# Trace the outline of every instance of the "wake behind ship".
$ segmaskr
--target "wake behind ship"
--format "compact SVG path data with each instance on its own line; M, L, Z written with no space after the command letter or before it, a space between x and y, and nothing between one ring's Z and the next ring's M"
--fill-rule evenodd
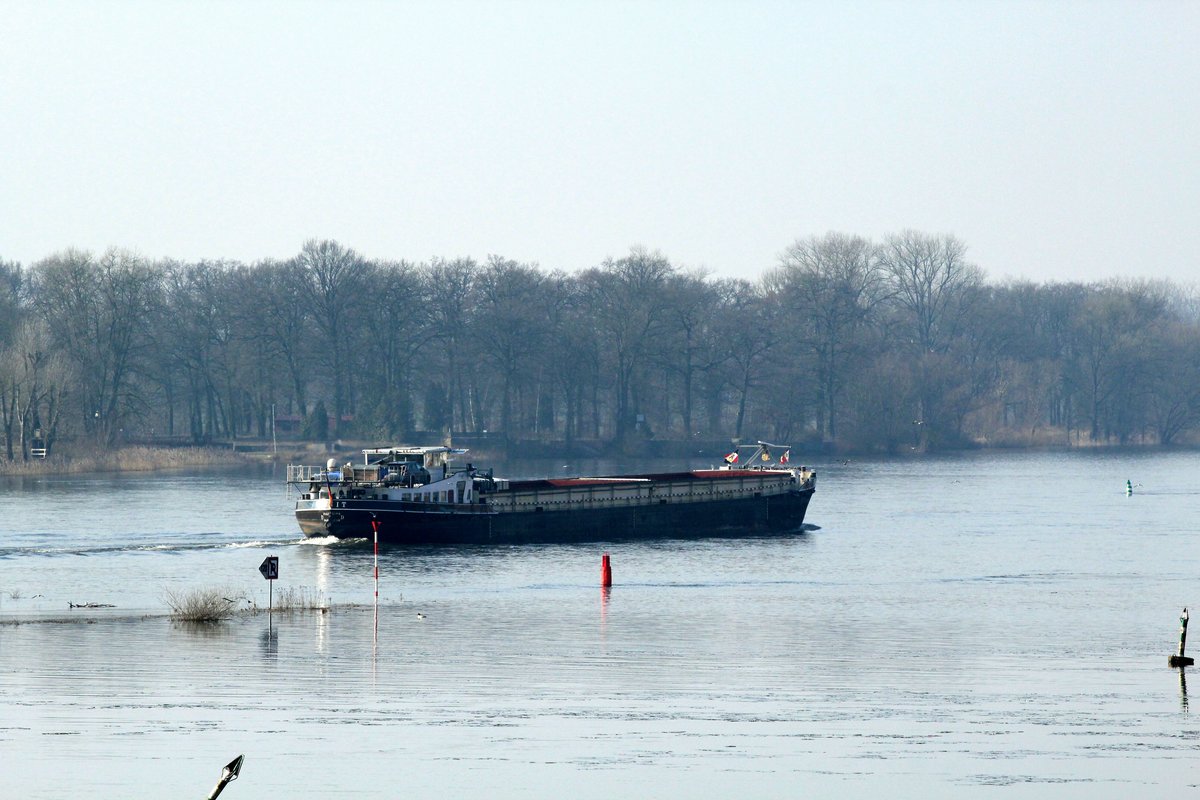
M451 462L468 451L444 446L374 448L364 450L363 464L338 466L333 458L323 467L289 465L287 483L299 491L295 512L301 531L309 537L369 538L377 534L380 542L394 544L565 542L634 538L783 533L801 529L817 475L806 467L790 467L788 448L759 441L743 468L738 449L726 457L727 465L714 469L634 475L506 480L469 464L457 469Z

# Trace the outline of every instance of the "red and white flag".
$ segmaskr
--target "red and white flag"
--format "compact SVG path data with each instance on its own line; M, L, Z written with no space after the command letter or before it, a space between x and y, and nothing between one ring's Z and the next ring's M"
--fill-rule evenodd
M790 449L786 449L780 457L779 462L781 465L785 465L789 463L790 457Z
M725 456L724 460L730 464L734 464L738 462L738 454L736 450Z

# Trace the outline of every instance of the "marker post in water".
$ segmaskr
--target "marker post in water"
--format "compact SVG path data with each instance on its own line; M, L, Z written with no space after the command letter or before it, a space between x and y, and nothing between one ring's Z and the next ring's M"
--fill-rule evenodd
M1178 653L1169 657L1168 664L1172 667L1182 667L1194 664L1194 659L1185 655L1186 634L1187 630L1189 615L1185 606L1180 617L1180 636Z
M371 522L374 538L374 624L373 641L377 646L378 640L378 611L379 589L378 545L378 522L374 514L372 514Z
M374 540L374 594L376 607L378 605L379 589L378 545L379 544L378 535L378 521L372 514L371 525L373 530Z
M267 556L259 567L259 571L269 583L269 630L273 625L273 581L277 579L279 569L278 565L279 559L275 556Z

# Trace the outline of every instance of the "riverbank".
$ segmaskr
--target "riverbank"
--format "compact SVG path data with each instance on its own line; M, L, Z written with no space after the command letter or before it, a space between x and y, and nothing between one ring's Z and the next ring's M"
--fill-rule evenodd
M347 439L329 443L287 442L272 451L254 441L242 446L185 447L130 445L112 450L74 451L69 455L57 454L43 460L0 462L0 477L152 471L271 462L321 464L327 459L360 461L362 448L379 447L379 442ZM734 445L724 440L642 440L634 447L619 447L615 443L589 440L571 442L516 440L506 444L501 437L483 437L466 434L455 438L455 445L469 448L471 461L484 464L501 462L516 458L591 458L706 459L718 464ZM1195 450L1199 445L1189 439L1166 446L1150 441L1137 441L1120 444L1077 437L1068 440L1064 433L1044 430L971 442L965 445L928 450L917 447L898 448L890 453L839 448L826 443L802 442L791 447L793 462L866 457L919 457L936 452L941 455L979 451L1069 452L1078 450L1147 451ZM414 437L413 443L432 443L436 436Z
M229 449L196 447L179 448L132 446L112 450L77 452L68 455L56 454L44 459L33 459L26 461L0 462L0 476L25 476L71 474L99 472L132 472L212 466L227 466L246 462L243 456Z

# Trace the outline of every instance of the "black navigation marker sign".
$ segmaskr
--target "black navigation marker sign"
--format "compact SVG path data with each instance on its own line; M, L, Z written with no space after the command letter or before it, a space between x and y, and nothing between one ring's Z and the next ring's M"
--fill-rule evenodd
M278 578L279 570L279 558L275 556L267 556L259 567L259 571L269 583L269 636L273 634L273 581Z
M258 569L265 579L272 581L277 579L279 570L279 558L275 556L267 556Z

